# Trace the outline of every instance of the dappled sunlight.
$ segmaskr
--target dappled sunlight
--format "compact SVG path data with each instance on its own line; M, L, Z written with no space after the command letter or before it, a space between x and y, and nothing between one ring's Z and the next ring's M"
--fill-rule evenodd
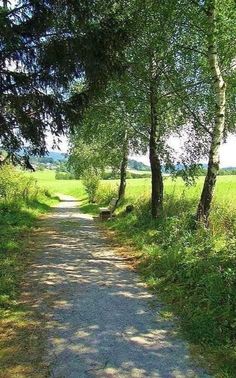
M42 252L32 266L28 279L29 285L25 284L25 296L28 290L35 292L32 304L47 320L46 325L48 332L48 347L45 353L45 359L49 366L50 376L57 377L141 377L185 377L204 376L202 372L193 370L186 347L183 341L176 339L172 322L162 319L158 313L161 309L161 305L153 304L153 297L137 275L128 269L125 258L113 252L114 248L106 237L100 233L91 217L79 213L75 202L71 201L61 202L56 212L47 219L42 221L42 226L38 231L34 241Z

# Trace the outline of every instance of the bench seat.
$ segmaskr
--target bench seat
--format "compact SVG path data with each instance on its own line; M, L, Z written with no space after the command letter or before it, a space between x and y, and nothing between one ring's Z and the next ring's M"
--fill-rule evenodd
M103 207L99 208L100 212L100 214L99 215L101 220L106 220L112 217L112 213L114 212L117 202L118 199L113 197L108 206L109 207Z

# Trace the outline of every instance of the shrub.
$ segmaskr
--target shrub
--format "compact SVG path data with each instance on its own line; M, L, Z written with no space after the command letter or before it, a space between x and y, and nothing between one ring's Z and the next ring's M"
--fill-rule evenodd
M136 179L145 178L149 178L151 177L151 173L149 172L138 173L129 171L127 171L126 178L129 179ZM120 175L118 171L118 174L117 172L107 171L108 172L104 172L102 176L102 179L105 180L120 179Z
M71 180L75 179L75 178L74 174L73 174L69 172L64 172L56 171L55 175L55 179L58 180Z
M113 198L117 198L118 192L118 184L117 187L113 187L115 186L111 184L105 185L100 185L96 195L96 201L100 204L108 204L112 199Z
M8 205L13 204L18 207L20 207L22 203L27 203L31 200L35 200L38 194L39 190L34 179L26 175L21 171L9 164L0 167L0 200L2 204Z
M88 170L83 174L82 181L86 192L88 196L88 199L90 203L94 203L95 201L96 195L99 187L100 177L94 170Z

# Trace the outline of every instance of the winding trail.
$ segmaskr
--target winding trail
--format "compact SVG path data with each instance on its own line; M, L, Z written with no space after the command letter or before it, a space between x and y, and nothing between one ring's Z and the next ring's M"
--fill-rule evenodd
M40 228L34 240L40 247L40 252L28 275L28 290L38 293L34 305L46 318L47 338L44 358L49 370L49 377L66 378L135 378L208 377L203 371L195 367L190 360L186 344L176 336L171 322L162 319L158 312L161 308L137 275L128 268L124 259L114 252L110 242L101 234L92 218L79 212L77 200L64 195L59 205L49 217L41 221Z

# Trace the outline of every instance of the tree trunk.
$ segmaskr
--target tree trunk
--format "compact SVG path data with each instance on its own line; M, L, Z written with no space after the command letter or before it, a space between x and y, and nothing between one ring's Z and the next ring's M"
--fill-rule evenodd
M128 134L126 129L125 134L123 146L123 153L121 165L120 170L120 182L118 194L118 199L117 203L121 201L124 197L125 196L126 184L127 167L128 163L128 155L129 151L128 144Z
M197 211L197 220L204 223L207 226L216 179L219 171L220 147L222 141L225 124L225 113L226 91L226 85L219 66L219 60L217 51L216 36L216 19L215 0L209 0L208 3L207 13L208 21L208 61L210 66L215 97L215 120L214 127L212 131L211 145L210 149L207 173Z
M163 180L161 168L161 164L158 151L158 144L160 136L158 131L157 120L157 109L156 111L157 103L157 93L156 82L157 80L156 75L155 62L151 58L150 65L150 113L151 117L150 121L151 125L150 129L149 150L149 156L152 176L151 179L152 183L151 200L151 214L154 219L158 218L162 215L163 209Z

